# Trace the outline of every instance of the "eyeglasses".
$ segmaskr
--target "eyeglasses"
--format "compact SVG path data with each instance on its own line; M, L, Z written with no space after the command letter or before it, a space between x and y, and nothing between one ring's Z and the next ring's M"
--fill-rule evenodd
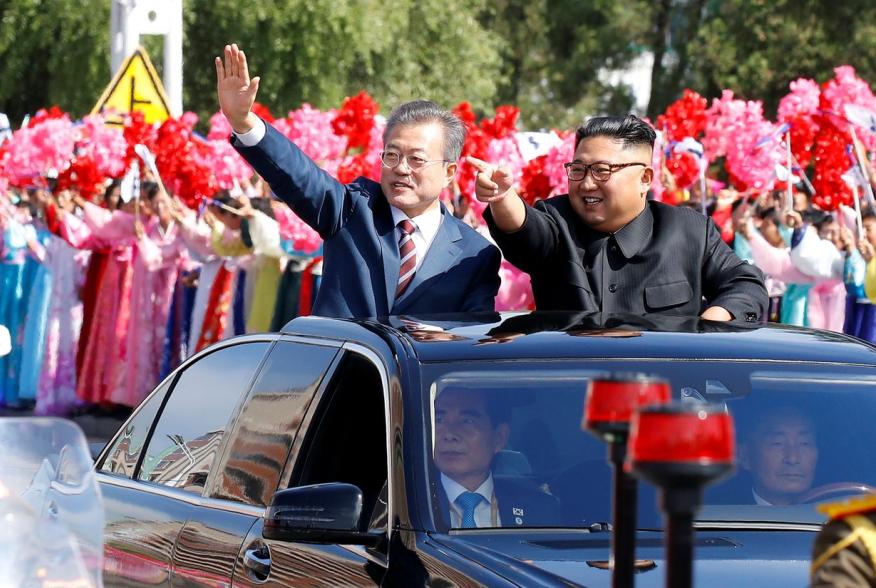
M404 156L397 152L393 151L384 151L380 153L381 162L385 168L393 169L400 165L402 161L406 162L410 170L417 171L431 164L439 162L450 163L442 159L429 160L416 156Z
M580 181L584 180L589 170L594 180L598 182L607 182L615 171L632 166L639 165L647 167L648 164L638 162L618 164L613 164L602 162L597 162L589 165L578 162L570 162L564 164L568 178L573 181Z

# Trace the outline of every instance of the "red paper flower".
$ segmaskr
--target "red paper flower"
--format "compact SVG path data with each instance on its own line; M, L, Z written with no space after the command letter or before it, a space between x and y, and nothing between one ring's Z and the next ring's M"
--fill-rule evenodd
M60 119L67 115L57 106L52 106L48 109L42 109L38 110L34 117L29 120L28 125L29 126L35 125L50 119Z
M495 115L492 119L483 119L480 124L480 128L491 138L501 139L518 131L516 125L520 111L516 106L504 105L497 108Z
M132 161L140 161L134 150L134 146L138 144L142 144L149 148L154 154L155 150L156 132L154 127L146 122L143 113L134 110L126 117L123 130L123 135L128 145L127 153L125 157L125 169L127 169Z
M699 177L699 164L696 159L692 154L684 152L670 154L672 155L666 161L666 166L675 179L676 185L679 189L685 189L692 185Z
M681 98L669 106L664 114L657 117L657 127L666 131L669 141L680 141L687 137L697 138L704 130L706 125L706 116L707 100L695 92L689 89L685 89Z
M332 128L335 134L348 137L348 152L352 149L367 149L374 123L374 119L379 110L379 106L366 92L362 91L355 96L346 98L332 121Z
M814 173L812 182L817 194L812 198L813 204L826 211L838 209L840 204L852 206L852 193L847 184L843 181L842 176L851 165L845 147L850 144L850 137L824 118L819 133L815 138L814 157Z
M539 200L545 199L550 196L552 189L551 181L546 172L545 166L547 159L547 155L542 155L529 161L523 169L520 183L521 187L520 196L528 203L532 205Z
M251 108L252 112L267 122L272 123L276 120L268 107L258 102L254 102L252 109Z
M59 174L55 190L56 193L67 189L76 189L83 198L90 200L102 192L104 179L105 179L100 173L94 159L90 157L77 157L66 170Z

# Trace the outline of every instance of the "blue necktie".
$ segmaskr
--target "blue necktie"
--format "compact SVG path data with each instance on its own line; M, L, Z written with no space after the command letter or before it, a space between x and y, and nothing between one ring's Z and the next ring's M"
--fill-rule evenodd
M480 494L468 491L462 493L456 498L455 502L461 507L462 511L461 528L476 528L477 526L474 516L476 507L483 501L485 501L484 497Z

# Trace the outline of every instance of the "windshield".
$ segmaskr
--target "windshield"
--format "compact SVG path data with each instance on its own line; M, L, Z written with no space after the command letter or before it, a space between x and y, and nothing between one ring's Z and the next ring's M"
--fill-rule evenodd
M611 520L611 472L605 444L581 428L587 385L592 378L622 373L643 373L669 380L676 400L724 404L734 418L737 440L737 467L733 474L707 488L698 517L699 526L719 526L742 522L819 524L823 519L814 504L876 487L876 426L876 376L871 368L851 366L816 366L775 362L668 361L558 361L525 364L516 362L472 363L457 371L447 364L427 366L424 399L430 409L432 508L439 528L544 527L603 529ZM662 517L657 504L657 490L647 482L639 483L639 528L662 529Z

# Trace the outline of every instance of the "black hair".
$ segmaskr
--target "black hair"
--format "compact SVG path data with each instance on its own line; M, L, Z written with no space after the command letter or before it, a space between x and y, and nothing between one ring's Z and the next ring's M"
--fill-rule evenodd
M862 222L871 219L876 220L876 210L871 208L867 208L862 210L861 214Z
M146 181L141 183L140 188L141 197L143 197L150 201L154 199L159 192L159 186L156 182Z
M777 211L775 207L766 207L755 211L755 216L760 219L764 221L768 221L776 225L781 224L781 220Z
M211 205L220 208L224 205L231 208L237 209L241 208L241 204L239 200L230 196L230 191L223 189L218 191L213 195Z
M653 148L656 138L656 133L652 126L634 114L630 114L625 117L615 117L611 116L601 117L595 117L588 120L586 124L578 128L576 132L575 148L577 149L583 139L600 136L610 138L622 144L624 149L637 146L646 146Z
M452 385L448 385L439 392L439 396L449 392L457 392L464 395L479 394L483 395L486 413L489 417L493 429L504 422L510 424L512 411L512 406L513 402L509 398L506 390L499 389L479 388L475 388L464 386Z
M259 210L261 212L273 219L275 218L270 199L263 197L256 197L250 199L250 203L253 209Z
M108 204L109 198L114 189L121 187L121 179L113 179L107 186L104 192L103 196L103 200L104 204ZM120 196L115 204L117 209L122 203Z

